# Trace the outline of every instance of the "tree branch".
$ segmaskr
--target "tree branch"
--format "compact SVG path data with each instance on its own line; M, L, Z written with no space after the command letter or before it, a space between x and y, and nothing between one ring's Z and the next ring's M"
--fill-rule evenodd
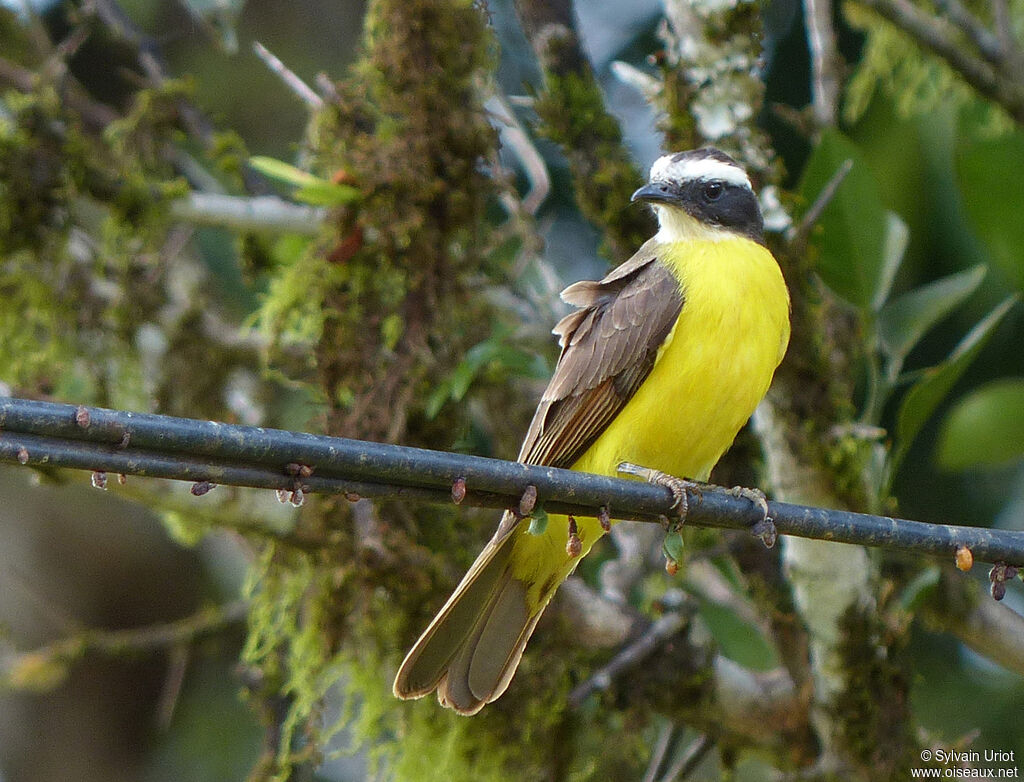
M602 92L579 41L571 0L516 0L515 6L524 32L535 52L543 73L544 85L533 106L540 119L539 132L558 144L568 160L577 202L583 215L602 231L613 256L622 261L654 232L651 211L630 207L630 196L643 181L624 146L618 122L606 109Z
M982 22L958 0L939 0L937 4L939 8L947 13L951 21L967 35L983 57L992 64L998 64L1004 57L1003 48L998 38L984 26Z
M832 0L803 0L808 43L811 56L812 84L812 107L816 124L819 128L832 127L837 122L842 84L841 76L842 62L838 52L833 21L833 7Z
M951 634L977 653L1010 670L1024 675L1024 617L1008 607L987 599L977 599L973 591L968 589L970 585L950 574L942 576L952 590L939 590L945 595L942 599L926 602L919 614L928 629Z
M0 664L0 689L48 690L63 680L69 665L88 654L100 654L110 656L125 656L188 644L244 620L248 610L248 601L239 600L219 606L204 608L194 614L172 622L119 630L88 629L30 651L13 654Z
M635 640L626 646L607 664L601 668L591 677L575 687L567 697L570 708L579 709L590 695L598 691L607 689L615 678L622 672L637 665L650 655L662 644L678 632L688 620L688 616L682 611L672 611L664 614L652 623L649 628Z
M535 488L545 511L595 517L606 506L617 519L657 522L673 514L673 497L668 489L646 483L501 460L363 441L162 416L8 398L0 401L0 461L43 467L62 467L289 491L301 497L308 492L344 494L350 497L397 497L426 502L452 502L452 487L459 478L465 487L464 505L513 508L530 485ZM768 509L780 534L889 548L953 558L958 547L967 546L977 561L1024 563L1024 532L934 524L771 501ZM731 529L749 529L761 516L752 503L727 492L707 490L691 496L687 524Z
M999 104L1019 123L1024 124L1024 84L1013 77L1014 70L1002 66L996 67L974 56L967 51L953 29L944 20L933 18L907 0L853 0L861 5L874 11L912 38L917 44L943 59L969 84L981 94Z
M320 231L327 218L328 210L311 206L291 203L274 196L241 197L212 193L194 192L170 204L170 214L174 219L199 225L215 226L233 230L279 233L291 233L314 236Z

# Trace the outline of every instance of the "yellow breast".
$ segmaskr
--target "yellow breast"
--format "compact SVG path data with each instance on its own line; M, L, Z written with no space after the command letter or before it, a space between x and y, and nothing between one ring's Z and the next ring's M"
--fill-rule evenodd
M661 348L651 373L613 422L575 464L572 469L614 475L619 462L628 461L679 476L704 480L765 394L789 341L789 296L779 267L767 249L752 241L738 237L712 241L669 242L660 260L670 267L679 281L685 301L677 323Z
M765 248L742 237L712 240L669 242L659 261L669 266L679 281L685 300L677 323L659 350L654 367L635 395L571 469L615 476L618 463L627 461L682 477L704 480L765 394L789 343L789 295L777 263ZM518 534L512 559L514 575L528 585L527 600L532 609L542 607L583 557L571 558L566 554L566 517L552 515L544 535ZM579 518L578 533L584 556L603 533L595 518Z

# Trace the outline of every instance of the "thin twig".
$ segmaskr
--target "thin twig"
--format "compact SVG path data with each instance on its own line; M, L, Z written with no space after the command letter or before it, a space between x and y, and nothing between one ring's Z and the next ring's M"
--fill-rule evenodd
M281 60L258 41L253 41L253 51L261 59L271 72L278 76L283 83L312 110L319 110L323 105L323 99L294 72L285 65Z
M839 188L853 167L853 159L846 159L837 169L835 173L822 189L818 196L802 217L799 223L789 229L786 238L790 245L796 248L801 247L806 241L812 229L836 194Z
M811 56L812 84L812 107L816 123L819 128L834 127L838 117L840 95L842 86L840 74L842 61L838 53L836 38L833 22L833 9L832 0L803 0L808 43Z
M529 190L521 199L522 208L526 213L534 216L549 194L552 186L546 163L513 111L504 96L495 91L486 100L485 109L497 120L496 124L503 146L515 154L522 166L530 185Z
M992 0L992 6L995 30L995 35L1006 61L1005 65L1009 72L1019 80L1024 80L1024 53L1015 34L1013 20L1008 0Z
M659 730L659 734L651 751L651 757L642 782L656 782L657 777L657 773L663 762L670 745L674 730L674 726L672 722L668 722Z
M148 78L158 85L166 79L166 67L155 40L138 27L116 0L92 0L85 10L92 10L111 33L137 48L139 63Z
M592 517L608 506L616 519L658 522L673 514L674 498L668 489L648 483L535 465L371 442L162 416L8 398L0 400L0 461L31 466L62 467L291 491L354 494L370 497L398 497L427 502L451 502L452 483L461 478L467 488L462 505L509 508L515 506L529 486L535 487L541 505L550 512ZM934 524L770 501L768 510L780 534L875 546L952 558L961 546L970 548L976 561L1024 563L1024 532ZM761 516L754 503L726 492L709 489L690 495L688 524L730 529L749 529Z
M671 611L658 618L643 635L625 647L606 665L601 668L591 677L580 684L571 691L568 697L568 703L571 709L578 709L592 693L608 689L617 676L623 671L640 663L656 650L660 645L679 631L687 621L687 615L682 611Z
M679 780L685 780L697 767L716 744L716 740L707 734L703 734L694 740L687 749L667 771L661 782L675 782Z
M944 10L953 23L962 30L974 44L982 56L991 63L998 64L1004 59L1004 49L996 35L989 31L979 19L958 0L938 0L937 4L940 10ZM997 5L999 0L994 0Z
M244 620L248 610L248 601L239 600L222 605L203 609L190 616L171 622L121 630L84 630L33 650L8 656L0 670L0 687L34 688L57 683L49 674L42 678L35 678L35 673L60 670L89 654L99 654L107 656L124 656L164 649L171 649L185 645Z
M323 208L291 203L274 196L241 197L211 193L193 192L186 197L170 203L170 213L173 219L195 224L220 227L232 230L277 233L292 233L309 236L317 235L327 218L328 212Z

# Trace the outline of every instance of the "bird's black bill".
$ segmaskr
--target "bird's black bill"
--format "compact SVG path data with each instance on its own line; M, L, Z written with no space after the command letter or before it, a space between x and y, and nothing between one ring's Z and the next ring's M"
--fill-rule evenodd
M677 188L669 184L661 182L647 184L635 191L631 198L633 202L640 200L649 202L678 203L681 199L681 194Z

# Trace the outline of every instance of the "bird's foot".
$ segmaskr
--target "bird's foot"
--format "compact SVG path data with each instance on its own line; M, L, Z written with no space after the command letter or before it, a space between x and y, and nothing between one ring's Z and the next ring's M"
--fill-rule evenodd
M760 489L736 486L726 491L734 497L746 499L753 503L761 513L761 517L751 528L751 533L762 541L767 548L772 548L777 540L777 531L773 520L770 515L766 496Z
M684 522L689 509L688 491L694 493L698 498L702 497L702 490L705 485L698 482L677 477L655 469L643 467L629 462L621 462L617 468L618 473L637 476L652 484L662 486L669 489L672 494L674 500L672 508L676 516L675 524L677 528Z

